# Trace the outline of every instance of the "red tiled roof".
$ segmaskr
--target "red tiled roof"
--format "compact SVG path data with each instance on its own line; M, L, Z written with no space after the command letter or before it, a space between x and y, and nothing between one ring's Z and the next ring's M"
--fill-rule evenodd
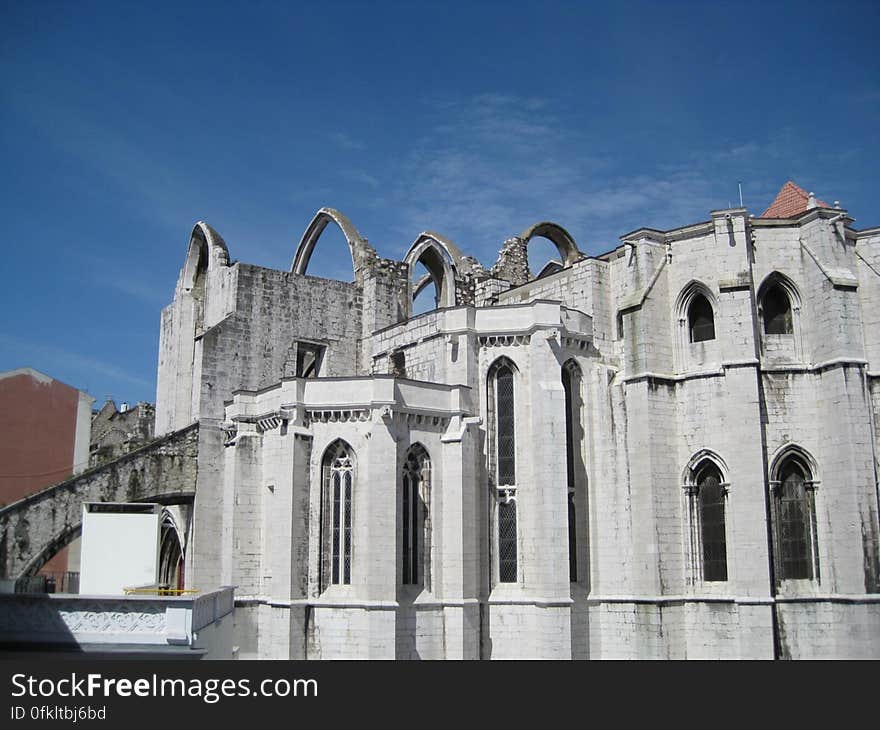
M809 193L791 181L787 181L783 186L770 206L761 214L760 218L790 218L806 212L809 198ZM816 207L832 207L823 201L816 199Z

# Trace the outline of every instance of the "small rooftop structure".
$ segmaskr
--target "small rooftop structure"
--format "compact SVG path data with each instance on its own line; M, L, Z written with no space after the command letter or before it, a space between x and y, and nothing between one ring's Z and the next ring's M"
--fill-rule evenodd
M789 180L782 187L771 205L761 214L760 218L790 218L798 216L812 208L818 207L829 208L828 204L821 200L816 199L814 195L806 191L795 183Z

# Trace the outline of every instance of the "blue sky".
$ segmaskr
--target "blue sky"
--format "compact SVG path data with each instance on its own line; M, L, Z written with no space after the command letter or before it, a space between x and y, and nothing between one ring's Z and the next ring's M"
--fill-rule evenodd
M5 262L0 335L0 370L30 365L89 392L99 400L154 400L160 308L170 302L193 222L206 220L225 237L233 259L286 269L303 230L321 205L342 209L383 256L400 257L423 229L442 233L489 266L502 241L540 219L563 224L588 254L610 249L621 234L641 226L667 228L707 219L708 210L738 203L737 180L743 180L745 205L759 215L789 177L827 201L840 200L862 228L880 224L880 97L880 3L467 2L173 3L0 2L0 234ZM327 229L309 272L349 279L351 271L341 239Z

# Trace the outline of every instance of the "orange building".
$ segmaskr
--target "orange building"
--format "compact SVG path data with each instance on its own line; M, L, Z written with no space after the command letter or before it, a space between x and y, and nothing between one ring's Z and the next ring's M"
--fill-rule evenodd
M22 368L0 373L0 499L0 506L14 502L83 470L88 467L90 434L93 398L86 393L30 368ZM68 551L66 547L47 563L41 572L53 573L68 571Z

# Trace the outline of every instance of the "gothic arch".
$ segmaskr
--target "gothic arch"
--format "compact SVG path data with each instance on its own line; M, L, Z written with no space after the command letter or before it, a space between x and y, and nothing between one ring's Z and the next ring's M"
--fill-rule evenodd
M317 242L327 225L332 222L339 228L345 237L351 254L354 274L356 278L366 259L376 258L376 254L373 248L361 235L349 219L337 210L330 208L321 208L316 214L304 232L296 251L291 267L291 272L302 275L306 274L309 262Z
M709 303L712 307L713 313L717 313L718 309L718 301L710 287L698 280L691 280L681 291L677 297L675 306L676 316L680 321L687 320L688 312L689 307L695 296L700 295L706 298Z
M766 334L765 309L765 300L768 294L775 289L780 290L788 300L787 304L789 309L788 322L791 331L787 334L799 335L799 315L801 307L801 298L797 287L790 278L778 271L773 271L765 277L758 289L757 294L758 314L760 321L762 334Z
M779 285L789 297L792 309L799 309L801 305L801 297L798 288L790 278L781 272L774 270L766 276L758 288L757 295L759 303L770 288L775 285Z
M205 222L199 221L194 226L190 237L186 259L183 272L183 289L192 290L207 271L217 265L224 266L229 266L229 255L227 245L221 236Z
M572 236L561 226L553 222L545 221L534 224L521 233L519 237L522 241L523 245L527 247L530 240L535 237L542 237L547 239L556 246L559 253L559 259L562 268L569 267L584 257L579 250Z
M819 471L817 462L809 451L797 443L792 442L784 445L778 449L776 451L771 459L770 468L770 477L771 483L778 481L781 467L792 457L801 464L811 473L813 483L819 483Z
M416 264L422 263L428 271L429 277L423 277L413 287L413 301L429 283L433 282L437 293L437 307L450 307L456 304L455 282L462 257L461 251L452 242L436 233L422 232L411 246L404 259L409 268L411 279Z
M695 452L689 460L682 475L682 484L688 485L693 483L694 478L701 469L709 462L715 466L726 481L728 477L729 471L727 464L721 456L712 450L704 448Z
M183 588L184 551L184 542L179 528L171 512L166 508L162 510L161 519L159 559L159 585L172 589Z

